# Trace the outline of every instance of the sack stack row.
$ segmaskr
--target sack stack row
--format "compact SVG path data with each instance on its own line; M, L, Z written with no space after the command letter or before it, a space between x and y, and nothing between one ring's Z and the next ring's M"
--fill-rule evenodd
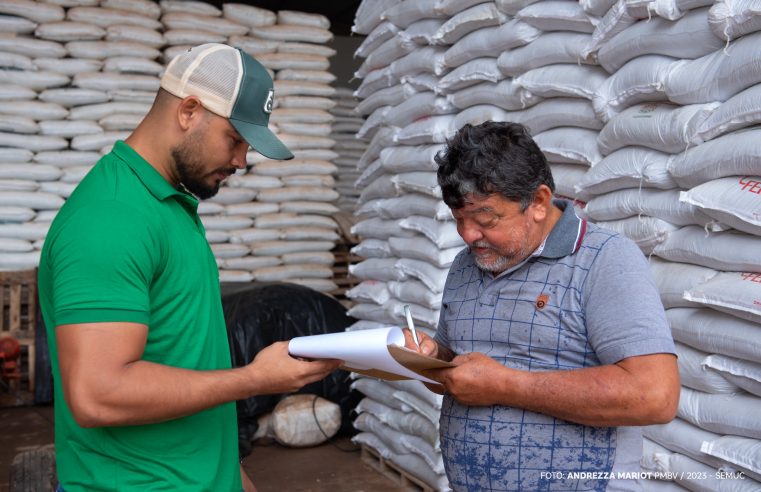
M332 136L334 77L327 69L335 51L324 44L333 38L325 16L289 11L274 12L241 4L224 4L219 8L201 1L163 0L157 3L146 0L74 0L47 3L24 0L10 0L0 5L3 16L0 37L0 97L3 101L0 140L0 269L35 268L49 223L72 190L102 154L108 152L115 141L127 137L151 107L164 63L192 46L210 42L228 43L249 52L270 69L275 80L276 104L270 126L297 156L285 165L249 153L249 169L229 179L216 197L199 208L220 267L221 281L288 280L328 292L337 288L332 281L333 248L339 237L332 216L336 211L334 140Z
M356 53L365 60L356 75L364 80L356 93L361 100L356 110L367 118L357 136L370 144L360 160L358 223L353 230L363 240L353 251L366 259L351 269L363 282L348 293L357 303L350 312L360 320L350 330L404 324L402 306L409 303L418 326L435 328L446 269L462 244L436 185L434 155L459 127L488 120L515 121L527 125L551 164L559 196L574 198L582 215L632 238L650 258L678 347L683 389L678 421L649 429L644 471L697 471L673 475L679 482L647 481L646 490L721 490L757 490L761 467L761 441L751 408L758 408L761 371L757 341L761 335L761 266L760 143L754 125L761 121L761 54L758 50L761 10L748 1L636 1L626 0L450 2L446 0L363 1L353 29L368 36ZM394 459L400 453L380 434L372 438L359 434ZM657 443L667 450L651 451Z
M163 44L158 5L147 1L105 0L100 8L95 0L44 3L27 0L8 0L1 3L2 25L0 32L0 171L0 269L17 270L37 267L43 241L52 218L76 185L98 159L116 140L125 138L148 110L158 87L162 67L156 60L160 55L159 46Z
M576 184L577 196L587 201L585 213L592 220L630 236L650 258L650 262L677 345L682 389L677 419L666 425L645 428L646 443L642 469L672 477L676 483L647 482L645 490L761 490L761 430L755 417L761 405L761 345L761 200L760 136L754 126L761 122L761 31L761 10L751 2L727 0L718 2L623 2L612 4L593 34L595 42L586 49L597 53L598 62L610 74L593 98L595 112L605 123L597 139L602 160Z
M362 126L363 120L355 111L357 104L357 99L350 88L338 87L333 97L336 105L329 111L334 117L332 138L337 142L333 149L338 155L334 162L338 168L336 181L336 189L339 193L338 206L344 212L353 213L356 209L359 192L354 185L359 175L357 164L367 147L366 143L356 139L355 136Z

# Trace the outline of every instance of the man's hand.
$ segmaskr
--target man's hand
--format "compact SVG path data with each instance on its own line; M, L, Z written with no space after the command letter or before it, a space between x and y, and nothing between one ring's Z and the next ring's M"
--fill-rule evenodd
M295 392L305 385L322 379L340 366L343 361L332 359L325 359L310 361L299 360L288 354L288 342L276 342L260 351L251 363L245 367L255 385L254 394L274 394Z
M503 388L510 379L520 374L520 372L509 369L484 354L475 352L453 357L452 362L458 367L439 369L433 369L425 372L426 376L440 382L443 386L446 392L461 404L473 406L487 406L498 404L497 398L499 394L504 398Z
M417 331L417 334L420 345L417 345L411 332L408 328L404 328L403 332L405 339L405 347L420 353L431 357L438 358L439 346L433 339L421 331Z

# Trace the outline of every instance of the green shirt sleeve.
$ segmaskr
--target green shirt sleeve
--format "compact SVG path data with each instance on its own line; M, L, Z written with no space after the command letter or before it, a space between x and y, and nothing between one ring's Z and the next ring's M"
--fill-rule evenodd
M60 229L49 252L55 296L53 300L56 325L77 323L122 321L148 324L150 307L149 294L161 249L158 239L148 227L138 211L126 204L116 201L104 201L84 207L67 219Z

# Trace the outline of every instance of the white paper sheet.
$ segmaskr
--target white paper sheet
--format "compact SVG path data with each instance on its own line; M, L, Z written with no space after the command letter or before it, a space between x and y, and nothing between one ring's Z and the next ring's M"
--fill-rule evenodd
M393 345L404 347L404 336L402 330L398 327L383 328L298 337L292 339L289 343L289 353L294 356L308 358L331 358L343 360L345 366L359 370L370 370L375 369L431 383L436 382L408 369L395 360L386 346Z

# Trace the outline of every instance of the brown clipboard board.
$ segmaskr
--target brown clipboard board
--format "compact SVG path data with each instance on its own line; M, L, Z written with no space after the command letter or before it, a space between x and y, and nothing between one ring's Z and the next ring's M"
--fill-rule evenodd
M455 364L421 354L407 348L396 345L386 345L391 356L400 364L410 370L425 377L429 377L423 371L430 369L437 369L442 368L455 367ZM340 366L344 369L361 374L392 381L410 379L409 377L389 372L376 369L357 369L346 366Z

